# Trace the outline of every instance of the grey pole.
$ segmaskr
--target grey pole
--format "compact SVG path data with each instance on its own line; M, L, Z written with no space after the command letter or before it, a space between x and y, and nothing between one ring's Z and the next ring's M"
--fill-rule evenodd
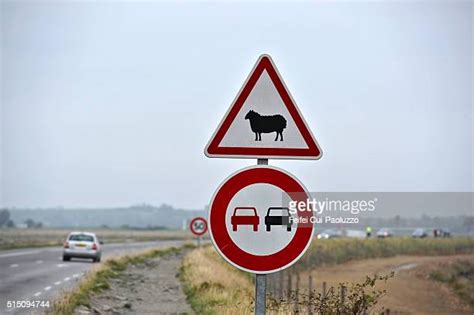
M266 275L264 274L256 274L255 280L256 285L255 294L255 315L265 315L266 311ZM257 165L268 165L268 159L257 159Z
M257 159L257 165L268 165L268 159Z
M255 303L255 315L265 315L266 311L266 275L264 274L256 274L256 282Z

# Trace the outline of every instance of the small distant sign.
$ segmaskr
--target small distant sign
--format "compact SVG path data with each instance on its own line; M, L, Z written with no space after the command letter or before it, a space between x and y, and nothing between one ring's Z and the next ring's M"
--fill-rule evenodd
M193 219L190 224L190 229L193 234L197 236L201 236L207 232L208 228L206 219L201 217L197 217Z

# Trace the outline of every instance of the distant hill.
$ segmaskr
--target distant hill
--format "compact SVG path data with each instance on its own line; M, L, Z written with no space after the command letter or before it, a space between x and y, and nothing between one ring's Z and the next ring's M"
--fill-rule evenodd
M44 227L96 227L107 226L113 228L128 226L134 228L162 227L169 228L182 228L184 223L197 216L208 216L204 210L186 210L176 209L169 205L164 204L158 207L146 205L139 205L130 207L118 208L103 208L71 209L64 208L42 209L30 209L10 208L11 219L17 224L25 222L28 219L32 219L36 222L42 222Z

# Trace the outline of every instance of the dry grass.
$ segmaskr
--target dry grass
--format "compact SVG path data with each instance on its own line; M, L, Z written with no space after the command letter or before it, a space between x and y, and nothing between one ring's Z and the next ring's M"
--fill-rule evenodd
M253 276L238 270L225 262L212 247L208 246L191 252L184 258L182 267L181 278L184 283L185 291L192 308L198 314L253 314L254 290ZM306 254L298 263L291 267L289 271L307 271L319 266L327 264L337 264L353 260L359 260L380 257L392 257L399 254L412 255L448 255L474 252L474 238L428 239L394 238L381 240L375 239L369 240L339 239L320 241L315 240ZM287 314L292 312L288 305L277 304L267 313L272 314Z
M460 259L453 262L443 264L430 273L430 278L440 282L448 284L455 294L461 299L471 306L474 306L474 261Z
M64 315L73 314L74 310L79 306L82 305L90 307L89 297L93 293L99 292L109 288L108 280L111 278L116 277L131 264L143 263L147 259L159 256L163 256L180 250L181 249L172 247L165 249L150 249L131 255L122 256L117 258L110 258L106 260L101 264L93 267L73 290L65 292L57 299L53 303L51 314L58 315Z
M184 283L185 291L192 308L198 314L252 314L254 310L254 290L253 277L232 267L223 261L212 247L205 247L191 252L184 258L181 273L181 278ZM376 279L380 280L383 278L376 276L369 278L363 283L349 286L346 300L339 295L340 290L330 290L324 299L316 295L309 299L307 294L303 295L299 294L296 300L296 291L292 291L291 299L287 300L267 297L267 314L288 314L295 313L295 303L299 305L298 314L308 314L310 309L313 314L349 314L356 310L358 315L363 311L362 307L369 307L385 292L379 291L375 292L373 288Z
M32 247L60 246L72 229L0 229L0 249L8 249ZM171 240L191 240L192 236L188 232L179 230L131 230L109 229L96 229L78 228L78 230L85 230L96 233L100 239L107 243L135 242L142 241Z
M253 312L252 306L254 290L253 284L250 277L222 261L222 259L210 245L205 247L194 250L185 256L181 271L181 278L184 283L185 291L192 308L198 314L249 314Z

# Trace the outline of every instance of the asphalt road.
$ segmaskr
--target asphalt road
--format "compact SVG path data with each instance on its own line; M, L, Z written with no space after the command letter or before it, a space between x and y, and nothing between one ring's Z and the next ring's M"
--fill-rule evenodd
M43 313L44 308L8 308L7 301L50 301L51 306L54 298L62 291L74 287L87 271L95 265L91 260L72 259L68 262L62 262L62 247L46 247L4 251L0 251L0 314L20 314ZM102 260L108 257L132 252L154 247L162 248L182 245L184 241L158 241L154 242L147 242L112 244L103 244L102 249Z

